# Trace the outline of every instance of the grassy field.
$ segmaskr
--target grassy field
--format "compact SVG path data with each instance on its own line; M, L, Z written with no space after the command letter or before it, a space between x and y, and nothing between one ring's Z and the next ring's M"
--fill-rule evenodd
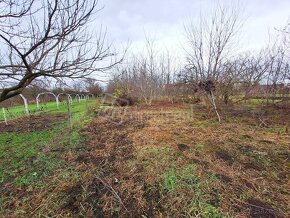
M44 112L49 113L66 113L67 111L67 105L66 101L58 103L60 104L58 109L57 106L56 102L40 103L38 109L36 104L29 104L29 110L31 115L40 114ZM23 106L14 106L16 107L5 108L5 111L7 119L9 120L21 117L26 116L25 107ZM85 100L81 100L80 102L73 101L71 105L72 112L84 111L86 106L86 102ZM1 108L0 115L0 122L4 121L4 116ZM93 100L89 100L89 104L91 104L90 102Z
M3 206L8 202L13 202L19 193L29 193L35 190L44 190L46 181L53 172L57 171L61 171L63 176L71 170L65 168L66 164L61 157L62 152L67 150L74 149L81 145L81 138L78 131L87 124L91 119L90 115L86 113L86 106L85 101L77 104L72 104L73 126L73 130L69 129L66 115L67 110L64 105L55 111L53 103L49 103L45 109L30 117L24 116L15 120L8 122L8 126L3 125L0 131L0 183L1 187L0 190L1 194L0 201L0 214L5 217L8 213L3 210ZM98 107L98 102L92 99L88 104L90 111ZM25 216L25 212L20 210L15 210L14 213L17 217ZM5 128L9 129L15 125L15 132L5 132ZM10 109L14 112L20 111L20 107ZM27 128L26 123L31 124L34 128ZM9 195L5 195L6 190L12 191ZM31 105L30 109L36 108L36 105ZM17 129L16 126L20 125L24 128ZM58 119L52 119L56 113ZM64 180L68 178L69 174L67 177L63 177ZM39 119L44 117L47 119ZM25 197L23 199L25 203Z
M89 113L85 113L85 105L80 105L74 109L73 130L68 129L65 115L51 112L38 116L38 124L50 119L51 125L39 126L32 123L33 128L28 132L21 128L15 132L0 132L0 217L210 217L289 217L289 148L290 144L289 125L289 110L272 107L268 108L237 105L231 109L223 108L222 113L223 123L218 123L213 113L209 113L201 105L194 105L193 109L184 105L172 105L166 102L156 103L150 107L144 106L130 107L125 110L118 108L102 108L95 102L90 102L91 109ZM16 121L21 123L24 117Z
M61 105L60 109L54 109L53 103L48 103L46 108L28 118L24 115L16 120L8 120L8 126L2 125L0 131L1 135L0 142L0 158L6 159L9 162L1 161L0 166L0 182L2 183L14 177L14 182L20 185L29 181L34 178L31 173L24 176L18 177L18 171L23 169L23 166L29 162L33 162L35 157L39 151L41 149L52 144L51 140L54 140L61 135L69 132L67 117L66 118L67 110L66 105ZM78 126L79 119L84 117L86 113L86 104L84 100L82 102L71 105L71 110L74 124ZM61 115L53 122L52 128L46 129L46 126L50 126L48 122L53 121L49 117L53 117L53 114ZM90 110L98 106L95 100L88 101L88 106ZM14 113L20 112L20 107L9 108ZM25 129L26 125L31 123L35 123L34 128L29 129ZM15 132L5 132L6 127L9 130L15 128ZM36 108L36 105L31 105L30 109ZM23 130L20 128L17 132L17 126L22 126ZM39 119L39 117L48 117L48 119ZM48 162L50 164L54 164L49 162Z

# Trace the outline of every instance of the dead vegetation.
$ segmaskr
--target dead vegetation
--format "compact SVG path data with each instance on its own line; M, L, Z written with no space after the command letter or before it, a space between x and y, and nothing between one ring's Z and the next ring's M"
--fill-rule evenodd
M48 214L59 217L242 217L289 217L289 145L290 137L284 125L289 120L277 120L276 111L267 114L267 119L271 120L271 125L262 128L255 116L250 116L245 112L235 116L235 110L224 112L223 116L228 118L220 125L213 116L206 121L204 117L209 116L203 108L195 107L192 113L188 107L176 104L171 107L157 103L149 107L132 107L120 110L118 114L109 110L98 113L94 119L87 128L82 129L83 147L77 150L70 150L61 154L71 172L63 180L61 171L56 171L48 180L44 188L31 192L26 192L9 206L18 211L30 211L30 217L39 214Z

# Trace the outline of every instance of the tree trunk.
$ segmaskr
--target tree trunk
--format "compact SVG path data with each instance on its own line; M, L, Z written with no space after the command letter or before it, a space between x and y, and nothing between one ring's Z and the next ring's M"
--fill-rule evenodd
M223 97L224 99L224 104L227 105L228 105L229 100L229 96L228 93L225 93Z
M215 111L218 118L219 123L221 123L221 118L217 109L216 102L215 104L215 100L212 90L210 93L211 101L213 105Z

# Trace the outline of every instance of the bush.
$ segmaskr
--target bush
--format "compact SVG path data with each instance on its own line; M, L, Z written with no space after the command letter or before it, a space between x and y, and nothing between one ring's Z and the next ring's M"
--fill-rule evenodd
M133 97L126 95L122 95L120 96L114 101L113 105L116 106L124 107L127 106L131 106L135 104L136 103L136 99L133 98Z

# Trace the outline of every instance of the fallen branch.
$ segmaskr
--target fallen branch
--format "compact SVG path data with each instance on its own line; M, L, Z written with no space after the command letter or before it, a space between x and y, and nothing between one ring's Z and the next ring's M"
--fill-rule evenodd
M113 188L106 180L101 178L101 177L96 175L95 178L100 181L109 192L111 192L117 201L123 206L125 210L129 213L129 212L124 204L122 200L115 190Z

